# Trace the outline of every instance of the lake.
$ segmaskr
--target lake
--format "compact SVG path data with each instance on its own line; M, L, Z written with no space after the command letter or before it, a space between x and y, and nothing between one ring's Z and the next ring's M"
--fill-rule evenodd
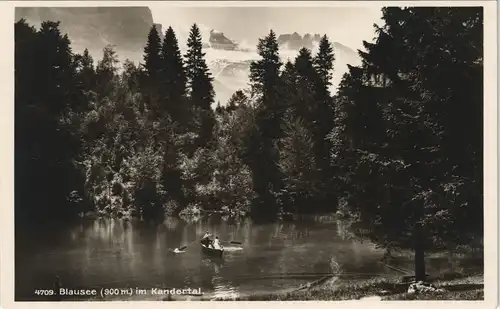
M215 215L192 222L168 217L163 223L150 223L112 219L87 220L65 227L31 229L16 233L16 281L15 288L16 300L48 300L34 294L35 289L53 288L56 275L60 278L61 286L73 289L130 288L150 289L199 288L209 298L286 291L333 273L351 274L356 278L394 274L394 271L380 263L384 252L369 242L361 242L351 239L344 223L334 216L317 216L304 218L291 222L280 222L269 224L256 224L249 219L226 221ZM226 249L223 258L208 257L201 252L199 240L206 230L218 235ZM104 299L156 300L163 297L149 294L109 296ZM184 253L173 254L171 249L187 245ZM229 241L236 241L242 244L230 244ZM99 296L95 300L104 300Z

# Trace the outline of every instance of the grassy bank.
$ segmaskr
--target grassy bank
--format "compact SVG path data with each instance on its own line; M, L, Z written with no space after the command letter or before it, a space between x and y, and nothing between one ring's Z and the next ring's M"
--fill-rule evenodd
M357 300L369 297L377 298L381 300L484 300L484 287L482 274L475 274L453 279L437 278L429 281L434 287L444 290L441 292L433 292L422 294L411 294L407 293L410 283L403 283L396 279L377 278L373 279L357 280L349 280L348 278L336 277L317 285L284 293L242 297L237 300L251 300L266 301L277 300L282 301L297 300L301 301L306 300L328 301L337 300Z

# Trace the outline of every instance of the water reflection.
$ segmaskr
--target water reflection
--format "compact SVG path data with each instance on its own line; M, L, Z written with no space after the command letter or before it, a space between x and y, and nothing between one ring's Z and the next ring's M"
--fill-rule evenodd
M222 297L229 297L233 294L275 290L297 285L311 279L304 274L338 272L366 272L377 273L388 271L377 263L383 253L368 243L358 243L346 236L346 225L327 215L313 219L304 219L294 222L279 222L272 224L255 224L249 219L226 221L215 215L188 222L175 218L166 218L162 223L149 223L108 219L85 221L68 229L55 232L33 233L21 243L16 260L22 267L16 268L16 297L31 298L33 289L45 286L57 275L69 287L103 287L136 286L140 288L158 287L171 288L201 287L203 291ZM198 240L207 229L218 235L226 249L223 258L209 258L201 252ZM171 249L186 245L185 254L172 254ZM54 243L52 234L65 235ZM229 241L239 241L242 245L230 244Z

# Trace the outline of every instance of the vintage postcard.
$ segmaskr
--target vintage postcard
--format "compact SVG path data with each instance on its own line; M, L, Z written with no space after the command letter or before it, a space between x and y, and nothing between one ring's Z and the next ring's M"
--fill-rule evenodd
M2 189L2 307L74 305L121 306L123 301L138 305L163 306L159 301L185 301L195 305L239 306L244 301L251 307L264 300L263 306L359 306L358 300L381 306L443 306L452 299L454 306L497 307L497 58L496 7L494 1L454 2L160 2L45 2L2 2L3 26L4 121L5 147Z

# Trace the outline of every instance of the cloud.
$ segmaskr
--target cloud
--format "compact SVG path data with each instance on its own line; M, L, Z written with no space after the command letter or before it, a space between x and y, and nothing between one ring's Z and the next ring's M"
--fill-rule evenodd
M271 27L278 33L290 33L294 32L327 34L333 40L356 49L361 48L363 39L371 41L374 35L373 23L380 23L381 11L379 7L175 7L158 4L154 6L150 6L155 22L161 23L165 26L173 24L183 28L187 28L194 23L200 23L223 32L228 36L239 41L243 40L255 43L259 37L265 36Z

